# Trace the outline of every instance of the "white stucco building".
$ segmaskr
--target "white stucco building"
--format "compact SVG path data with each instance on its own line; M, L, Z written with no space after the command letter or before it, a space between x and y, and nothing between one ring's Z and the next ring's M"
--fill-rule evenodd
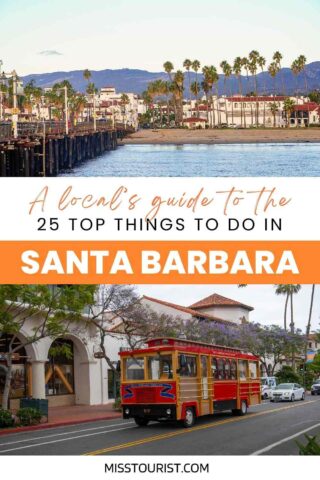
M93 324L86 323L87 315L83 313L83 322L70 326L68 334L53 341L49 338L44 338L20 351L13 361L13 373L10 404L11 408L17 408L19 404L19 399L26 396L31 396L35 398L47 398L50 406L75 405L75 404L92 405L104 404L114 400L116 392L116 377L104 359L99 357L100 348L98 330ZM220 295L214 294L201 300L190 306L184 306L146 296L142 297L141 301L146 306L158 313L169 315L177 321L181 322L191 319L204 320L226 324L239 324L244 321L248 321L250 312L253 308L231 299L226 298ZM118 353L122 347L127 347L124 335L118 334L114 336L107 336L105 344L106 352L115 367L119 359ZM5 354L10 340L10 335L0 334L0 398L3 390L6 368ZM17 336L16 343L23 342L32 332L34 327L42 320L33 315L32 319L26 321L23 327ZM51 347L67 344L72 353L72 357L68 358L62 354L54 355L50 353ZM112 322L114 327L118 322Z

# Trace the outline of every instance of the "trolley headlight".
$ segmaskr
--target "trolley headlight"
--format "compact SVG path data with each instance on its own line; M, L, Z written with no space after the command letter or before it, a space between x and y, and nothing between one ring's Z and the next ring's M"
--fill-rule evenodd
M129 408L126 408L124 411L125 414L128 415L129 415L130 411Z
M169 407L166 411L166 413L168 416L171 415L171 410Z

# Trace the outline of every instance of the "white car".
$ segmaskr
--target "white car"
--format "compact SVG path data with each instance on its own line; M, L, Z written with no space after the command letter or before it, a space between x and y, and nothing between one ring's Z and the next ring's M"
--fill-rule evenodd
M272 390L270 398L270 402L282 401L286 401L305 400L305 389L301 385L293 383L282 383L277 386Z

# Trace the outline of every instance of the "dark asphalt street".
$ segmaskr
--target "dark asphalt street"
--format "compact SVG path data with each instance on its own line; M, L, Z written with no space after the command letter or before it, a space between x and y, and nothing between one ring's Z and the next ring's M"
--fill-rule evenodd
M5 455L131 455L294 455L298 453L296 440L304 442L304 433L320 436L320 397L307 396L305 402L285 403L273 403L267 402L251 408L245 417L233 417L230 413L218 414L211 417L201 417L193 428L188 429L172 424L151 423L146 427L137 427L133 421L113 420L88 423L79 425L12 434L0 437L0 454Z

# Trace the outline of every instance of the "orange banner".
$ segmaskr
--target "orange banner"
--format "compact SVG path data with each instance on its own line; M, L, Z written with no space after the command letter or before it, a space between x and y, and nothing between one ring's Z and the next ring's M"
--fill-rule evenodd
M108 241L104 242L98 241L1 241L0 246L0 283L33 284L40 283L44 284L119 283L151 284L170 283L174 284L249 283L320 283L319 261L320 255L320 241L276 241L272 242L260 241L198 241L128 241L124 242Z

